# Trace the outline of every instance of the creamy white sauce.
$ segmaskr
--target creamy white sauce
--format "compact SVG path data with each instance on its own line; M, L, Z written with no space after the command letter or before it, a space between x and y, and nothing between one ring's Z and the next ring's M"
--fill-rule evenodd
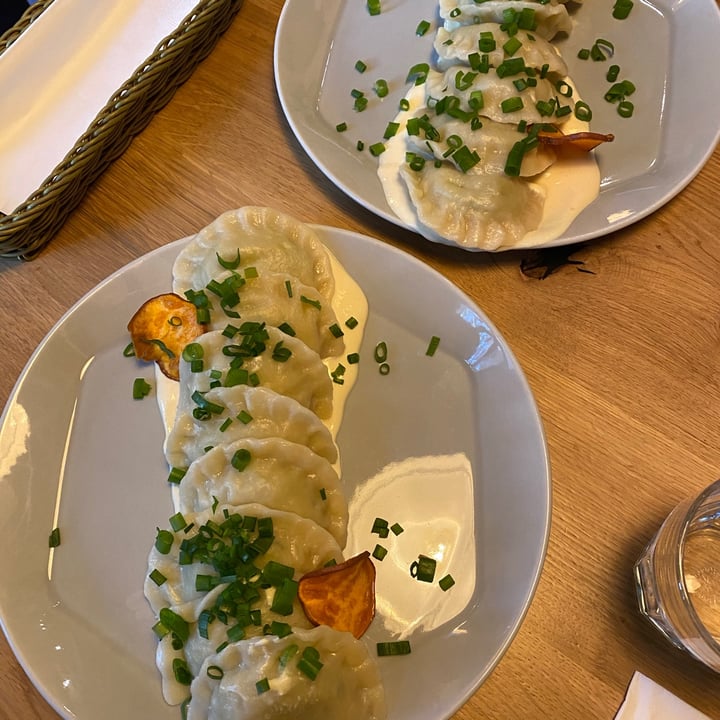
M538 227L525 235L515 247L538 246L555 240L567 229L580 212L598 196L600 187L600 174L594 152L559 156L556 163L531 181L546 195L542 218ZM386 151L379 156L378 174L389 206L405 224L432 240L447 243L446 239L420 223L406 186L400 175L399 168L406 162L405 155L408 149L406 127L407 119L424 106L425 93L422 85L412 87L406 96L410 109L400 111L394 119L402 129L392 138L386 142ZM589 130L589 124L578 120L574 116L563 125L563 132L567 134ZM573 98L581 100L570 78L564 79L573 89Z

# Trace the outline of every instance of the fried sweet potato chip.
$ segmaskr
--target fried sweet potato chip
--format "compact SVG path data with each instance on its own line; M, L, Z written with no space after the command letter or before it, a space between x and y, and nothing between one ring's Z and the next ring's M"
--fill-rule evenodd
M157 362L162 372L168 377L175 380L179 380L179 360L185 346L206 331L207 327L197 321L196 308L192 303L173 293L166 293L147 300L133 316L127 326L130 333L136 357L142 360Z
M538 134L538 139L541 143L552 146L555 148L564 147L571 148L585 152L589 152L602 143L614 141L614 134L604 134L593 132L579 132L566 135L559 131L555 132L549 132L542 129Z
M334 566L322 568L306 574L299 581L298 596L305 613L309 620L317 625L326 625L338 630L351 632L355 638L360 638L370 625L375 613L375 591L374 587L376 571L370 553L366 551Z

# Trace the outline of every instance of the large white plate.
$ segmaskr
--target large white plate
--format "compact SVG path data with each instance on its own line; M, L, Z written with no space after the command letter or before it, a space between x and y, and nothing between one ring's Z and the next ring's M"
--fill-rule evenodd
M550 514L550 478L544 436L532 394L510 349L478 307L440 275L404 253L366 237L336 229L317 228L323 239L364 289L371 305L358 381L351 394L339 439L347 491L371 487L362 500L370 513L377 498L387 498L388 485L369 480L391 466L400 490L382 513L407 528L402 537L416 537L415 553L425 552L433 533L457 538L456 547L446 549L457 585L447 593L410 579L416 594L434 599L423 629L410 627L416 618L390 614L402 604L390 586L377 582L381 610L368 635L369 644L389 636L382 624L403 623L414 647L411 656L380 659L392 720L444 719L463 703L494 667L513 638L531 600L545 554ZM81 720L178 720L178 709L164 705L154 661L153 617L142 591L147 555L158 526L165 526L172 512L162 448L163 430L154 399L131 400L132 379L152 376L152 367L122 356L128 319L146 298L169 290L172 263L181 245L174 243L144 256L110 277L77 303L46 337L25 368L6 406L0 430L0 584L0 612L4 631L18 658L38 688L63 717ZM371 355L379 339L389 343L391 374L381 376ZM351 542L374 546L368 518ZM61 527L62 545L49 552L48 535L53 526ZM442 336L439 352L431 358L424 353L431 335ZM424 518L431 497L438 497L436 509ZM411 469L419 484L405 485Z
M669 201L689 183L712 153L720 135L720 82L711 69L720 65L720 12L714 0L637 0L628 20L614 20L611 15L612 2L588 1L573 14L577 25L569 38L558 43L581 93L593 109L592 129L617 136L615 142L596 150L601 173L601 196L583 211L561 237L548 245L561 245L592 239L634 223ZM438 21L436 0L384 0L380 16L369 16L364 0L286 0L277 28L275 44L275 75L279 98L288 121L299 142L324 174L344 192L374 213L398 225L403 224L388 206L376 172L377 159L355 148L358 138L367 146L380 140L406 90L407 70L417 62L428 62L432 56L432 41ZM623 120L602 97L609 85L604 77L610 63L621 66L621 79L631 79L636 85L634 117ZM597 38L606 38L615 44L615 56L608 62L581 61L576 51L591 46ZM370 99L367 111L354 113L351 89L363 90ZM375 79L385 78L391 91L382 101L371 92ZM424 38L414 32L421 19L434 23ZM368 70L360 75L354 67L358 58L367 62ZM345 121L348 131L339 133L335 126Z

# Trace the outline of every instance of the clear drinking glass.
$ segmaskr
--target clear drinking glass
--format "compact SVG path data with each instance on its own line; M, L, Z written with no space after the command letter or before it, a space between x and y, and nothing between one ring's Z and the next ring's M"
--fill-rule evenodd
M714 670L720 673L720 479L698 494L683 501L668 516L637 562L634 569L638 601L641 613L667 637L675 646L684 650Z

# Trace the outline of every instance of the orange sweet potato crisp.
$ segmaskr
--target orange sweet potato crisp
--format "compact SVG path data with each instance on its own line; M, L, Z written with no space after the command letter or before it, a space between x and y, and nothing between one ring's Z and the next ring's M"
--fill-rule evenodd
M305 613L309 620L317 625L323 624L338 630L351 632L355 638L360 638L370 625L375 613L375 592L374 587L376 570L369 553L366 551L337 565L319 569L306 574L299 581L298 596Z
M206 331L207 327L197 321L196 308L192 303L173 293L165 293L147 300L132 317L128 325L136 357L142 360L157 362L162 372L168 377L175 380L179 380L179 360L184 347Z

